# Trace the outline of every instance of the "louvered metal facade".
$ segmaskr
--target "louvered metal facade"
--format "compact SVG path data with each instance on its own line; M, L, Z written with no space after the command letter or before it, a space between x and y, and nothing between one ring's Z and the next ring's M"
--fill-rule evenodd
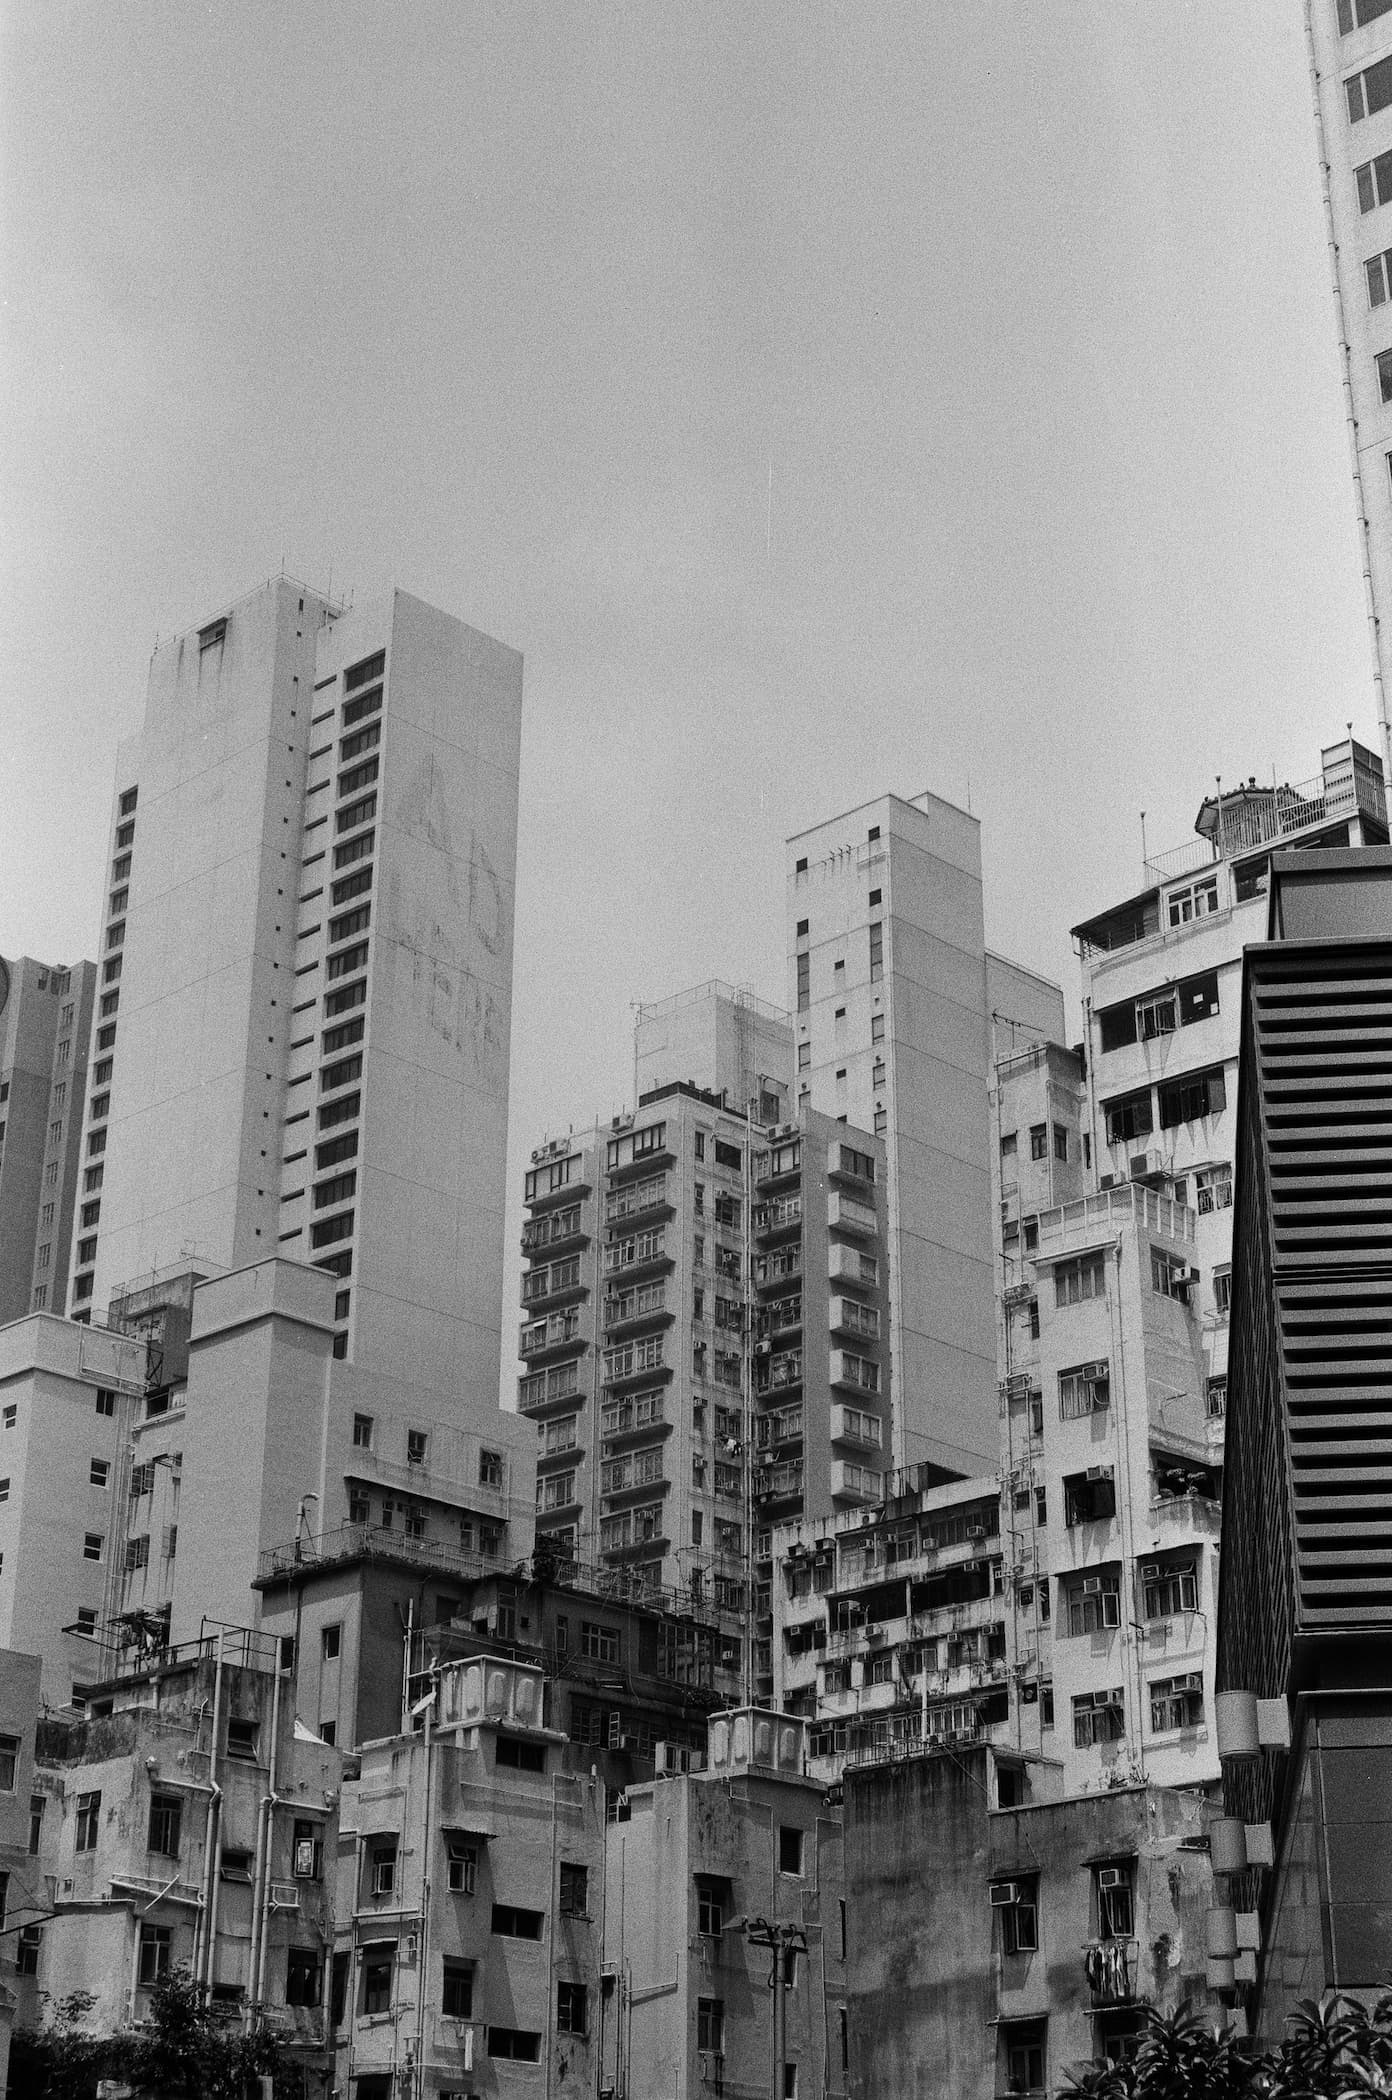
M1302 1637L1392 1629L1392 942L1273 943L1248 952L1245 976L1233 1321L1229 1376L1228 1483L1219 1681L1270 1695L1286 1690Z

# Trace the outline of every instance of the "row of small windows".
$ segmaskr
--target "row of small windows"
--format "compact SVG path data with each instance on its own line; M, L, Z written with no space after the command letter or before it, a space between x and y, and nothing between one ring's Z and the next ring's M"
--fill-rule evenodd
M103 964L102 983L109 988L99 995L95 1047L100 1055L93 1072L94 1091L89 1103L84 1194L94 1197L101 1188L104 1169L101 1163L107 1144L110 1095L108 1088L112 1067L122 965L138 787L123 790L118 800L117 851L111 866L112 889L109 898L105 946L110 952ZM82 1223L88 1234L77 1242L73 1288L74 1318L88 1320L98 1239L94 1230L100 1219L100 1201L90 1201L83 1205ZM43 1309L36 1293L36 1309ZM46 1305L46 1285L42 1303Z

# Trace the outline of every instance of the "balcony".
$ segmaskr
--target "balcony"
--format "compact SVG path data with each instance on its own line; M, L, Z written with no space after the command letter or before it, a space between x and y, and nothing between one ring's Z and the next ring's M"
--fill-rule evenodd
M801 1278L803 1272L802 1251L800 1244L789 1244L769 1253L756 1256L753 1263L753 1280L757 1290L764 1291L785 1287L790 1282Z
M801 1497L803 1492L803 1467L801 1459L784 1461L768 1467L756 1468L753 1478L753 1489L756 1503L768 1503Z
M835 1387L846 1388L877 1397L881 1389L881 1370L877 1363L844 1349L834 1349L830 1352L829 1372L830 1383Z
M754 1376L754 1392L759 1395L801 1387L803 1374L803 1354L800 1348L784 1351L765 1359L756 1360Z
M606 1225L616 1225L663 1212L671 1214L674 1208L667 1174L659 1173L611 1190L605 1197L604 1218Z
M878 1502L882 1497L883 1476L880 1471L846 1460L833 1459L830 1466L830 1483L832 1498L842 1502L865 1503Z
M828 1229L864 1238L876 1238L879 1228L875 1209L844 1194L836 1189L828 1195Z
M800 1175L801 1161L800 1139L792 1139L768 1148L761 1148L754 1153L754 1183L760 1192L797 1181Z
M590 1235L584 1220L584 1211L581 1202L573 1200L557 1209L539 1212L524 1224L520 1249L525 1260L542 1254L568 1252L586 1243ZM563 1193L573 1197L574 1191L568 1187Z
M586 1286L581 1274L578 1260L572 1259L539 1266L522 1276L521 1301L524 1308L531 1311L577 1299L585 1294Z
M523 1362L530 1363L542 1360L555 1353L583 1345L584 1337L578 1308L572 1307L565 1311L552 1314L544 1319L524 1324L520 1331L518 1353Z
M557 1406L567 1405L574 1407L583 1397L580 1390L577 1360L572 1360L543 1371L524 1376L518 1382L518 1412L530 1417L544 1413Z
M754 1332L757 1340L770 1340L778 1335L798 1331L801 1327L803 1307L802 1294L798 1292L788 1297L776 1300L760 1308L756 1316Z
M673 1257L666 1247L664 1230L658 1229L634 1235L607 1245L603 1251L603 1272L606 1279L612 1277L637 1278L647 1272L661 1267L670 1268L673 1264Z
M761 1239L775 1238L800 1229L803 1215L802 1197L799 1192L753 1206L752 1221L754 1234Z
M878 1341L881 1330L880 1312L878 1307L843 1297L836 1297L832 1299L830 1324L833 1331L866 1340Z
M606 1297L604 1304L604 1326L606 1337L668 1324L674 1316L665 1299L665 1283L660 1281Z

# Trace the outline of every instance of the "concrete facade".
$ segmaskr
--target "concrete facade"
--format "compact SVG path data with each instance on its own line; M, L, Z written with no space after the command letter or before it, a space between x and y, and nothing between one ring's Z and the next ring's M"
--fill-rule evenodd
M1000 1765L984 1744L847 1773L844 1850L849 1929L847 1988L851 2041L850 2095L951 2094L954 2100L993 2100L1001 2093L1041 2095L1063 2090L1066 2072L1119 2059L1135 2047L1142 2007L1169 2014L1185 2003L1224 2018L1209 1998L1205 1977L1205 1912L1211 1898L1206 1805L1197 1794L1143 1786L1075 1800L1057 1796L1057 1774L1046 1765Z
M93 1997L83 2023L94 2032L113 2032L143 2017L153 1981L184 1962L215 2005L271 2025L306 2072L313 2095L328 2087L323 2002L332 1927L332 1881L342 1760L327 1746L299 1739L272 1652L250 1635L231 1630L103 1687L84 1722L46 1721L40 1733L36 1786L43 1799L39 1860L53 1895L38 1957L38 1986L55 2002L79 1990Z
M621 1817L609 1826L604 1941L607 1990L601 2085L626 2094L660 2093L687 2100L719 2091L730 2100L761 2100L774 2089L777 2001L782 2005L784 2093L802 2096L845 2094L844 1918L840 1821L821 1786L802 1777L801 1724L748 1708L711 1723L709 1765L703 1773L628 1789ZM769 1988L775 1963L783 1966L782 1990Z
M87 1109L83 1192L99 1211L74 1250L72 1301L81 1313L181 1256L231 1270L280 1251L336 1272L335 1347L367 1370L402 1377L471 1406L496 1393L522 659L399 591L381 605L344 612L282 577L153 657L144 732L120 752L93 1052L111 1071Z
M782 1113L781 1103L767 1103L771 1081L774 1093L789 1097L794 1058L791 1015L746 991L714 980L661 1001L638 1006L635 1021L635 1100L675 1080L684 1080L706 1093L724 1094L731 1108L749 1112L755 1121L776 1122Z
M45 1923L50 1907L40 1854L45 1801L35 1783L35 1752L40 1696L41 1658L0 1648L0 2091L20 2090L9 2085L10 2044L15 2029L33 2026L38 2016L38 1967Z
M929 794L908 802L889 795L788 840L789 995L795 1018L798 1101L882 1136L889 1157L891 1360L899 1394L892 1457L898 1467L928 1459L964 1474L995 1463L989 1081L991 1005L983 928L979 830L976 820ZM1041 981L1002 965L993 990L1006 1013L1054 1038L1062 1034L1061 998Z
M141 1342L39 1313L0 1330L0 1601L0 1647L42 1655L44 1703L62 1707L83 1687L107 1674L107 1659L98 1638L119 1594L126 1519L128 1443L144 1390L147 1354Z
M68 1265L76 1216L81 1135L96 968L90 961L65 968L22 958L0 961L0 1325L33 1311L65 1311Z

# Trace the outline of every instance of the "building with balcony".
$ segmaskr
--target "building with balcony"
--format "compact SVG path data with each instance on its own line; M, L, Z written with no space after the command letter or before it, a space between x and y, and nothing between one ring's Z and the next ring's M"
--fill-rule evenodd
M0 957L0 1325L34 1311L65 1312L69 1256L78 1210L79 1161L96 965L86 961L68 967Z
M543 1719L543 1672L506 1656L483 1654L441 1669L413 1708L406 1729L363 1746L359 1776L344 1785L340 1814L338 1925L331 1997L338 2089L372 2100L403 2092L508 2092L544 2080L545 2091L577 2100L594 2092L603 2011L600 1948L605 1916L605 1786Z
M1092 1152L1102 1187L1137 1180L1195 1211L1195 1264L1200 1272L1196 1297L1214 1406L1221 1409L1225 1388L1231 1296L1233 1175L1242 952L1264 934L1270 864L1274 850L1376 846L1389 838L1385 791L1375 755L1350 737L1323 750L1319 775L1298 785L1239 783L1203 800L1190 844L1148 858L1141 892L1073 927L1082 973Z
M1222 1418L1211 1411L1195 1304L1195 1214L1142 1186L1128 1184L1037 1215L1028 1263L1033 1293L1009 1312L1012 1369L1001 1384L1002 1524L1018 1644L1033 1665L1048 1726L1042 1745L1062 1765L1067 1792L1145 1780L1160 1785L1210 1785L1218 1775L1213 1723L1213 1672L1223 1455Z
M37 1937L30 1940L38 1989L55 2002L82 1991L91 1997L80 2024L107 2034L142 2020L151 1986L173 1967L186 1963L213 2005L231 2018L272 2028L305 2074L310 2094L326 2093L330 2071L324 2005L333 1939L333 1870L342 1761L333 1750L297 1731L277 1648L240 1629L225 1629L93 1688L88 1720L40 1723L33 1786L31 1841L50 1896Z
M521 660L516 653L404 594L348 611L282 576L154 653L143 730L119 754L82 1146L81 1224L73 1245L69 1309L81 1319L180 1258L211 1274L278 1257L323 1267L334 1276L334 1351L369 1372L492 1413L498 1379Z
M843 1982L847 1911L842 1888L840 1818L824 1787L803 1774L803 1723L765 1710L742 1708L711 1720L705 1770L630 1788L607 1830L601 2091L673 2095L675 2100L761 2100L769 2094L844 2096L849 2045Z
M1002 1536L1000 1482L994 1475L931 1485L912 1475L884 1475L874 1507L781 1526L776 1533L772 1593L775 1679L782 1708L806 1721L809 1772L829 1785L858 1763L879 1762L912 1746L952 1746L989 1740L1005 1753L1039 1755L1042 1738L1038 1656L1021 1645Z
M844 1785L844 1864L847 1911L846 1989L850 2038L849 2095L911 2092L930 2065L935 2089L969 2100L1062 2092L1070 2071L1121 2059L1136 2049L1144 2008L1166 2015L1187 2004L1223 2021L1205 1978L1205 1914L1211 1899L1207 1806L1199 1793L1143 1784L1073 1799L1060 1794L1056 1766L1002 1755L980 1741L952 1752L920 1750L847 1769Z
M990 1074L994 1036L1015 1048L1064 1033L1059 988L986 952L983 933L979 830L976 819L927 793L909 802L890 795L792 837L787 844L788 990L794 1011L798 1104L877 1135L886 1146L889 1208L890 1359L898 1396L888 1462L901 1469L927 1460L961 1476L995 1464Z
M1386 1077L1392 1057L1392 853L1281 854L1273 863L1267 942L1249 947L1244 961L1226 1517L1218 1626L1218 1732L1227 1816L1213 1859L1227 1877L1213 1923L1214 1982L1241 1997L1253 2030L1265 2043L1279 2038L1291 2007L1328 1989L1371 1995L1384 1986L1392 1956L1386 1891L1392 1884L1392 1360L1392 1122Z

